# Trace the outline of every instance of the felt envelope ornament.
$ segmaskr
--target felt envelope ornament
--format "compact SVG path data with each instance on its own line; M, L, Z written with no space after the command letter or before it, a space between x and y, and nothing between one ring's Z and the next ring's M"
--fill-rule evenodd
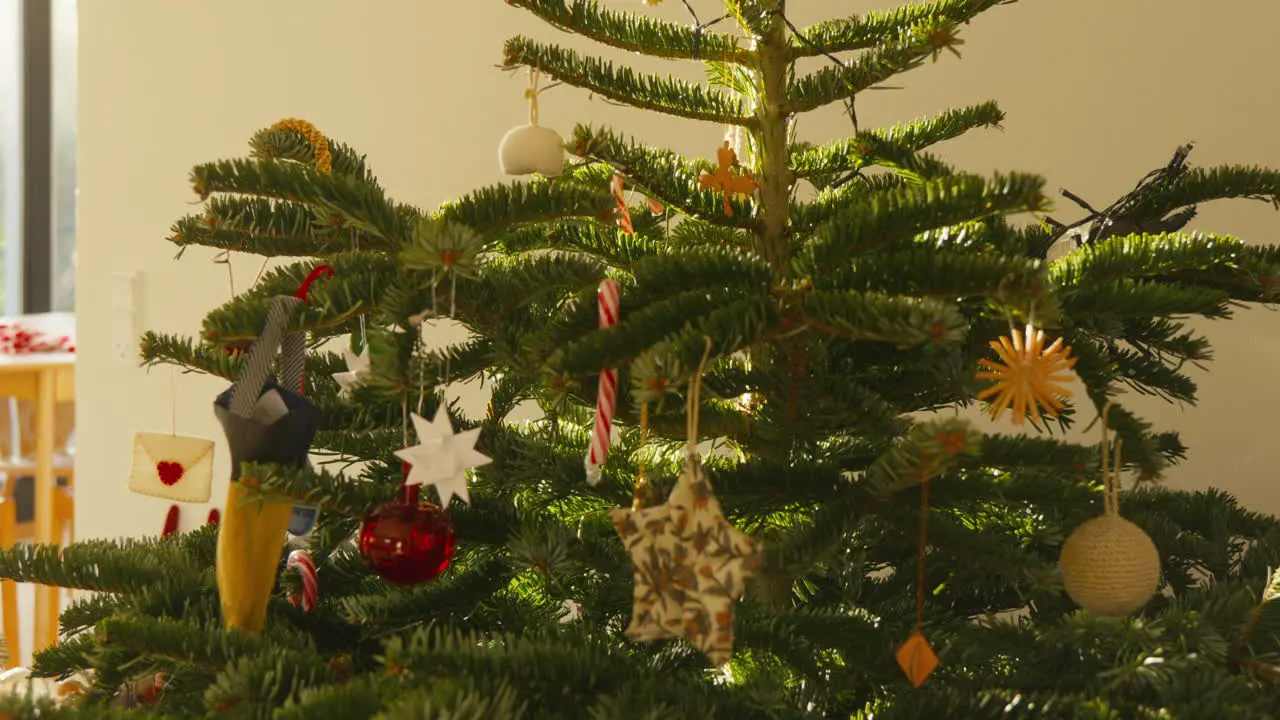
M205 439L161 433L137 433L135 437L133 465L128 487L135 492L181 502L204 503L210 499L214 451L214 442Z

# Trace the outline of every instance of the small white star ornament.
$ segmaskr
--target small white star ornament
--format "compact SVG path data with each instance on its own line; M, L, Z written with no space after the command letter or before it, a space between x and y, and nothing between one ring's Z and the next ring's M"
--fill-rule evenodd
M466 470L489 464L493 461L473 448L480 434L479 427L455 434L445 406L441 404L431 422L416 413L411 414L419 444L396 451L395 456L410 464L411 469L405 484L435 485L443 507L447 507L454 497L469 504Z
M347 371L333 374L334 380L339 384L342 394L348 394L354 387L363 385L371 373L371 362L366 345L358 355L348 348L344 350L344 356L347 366Z

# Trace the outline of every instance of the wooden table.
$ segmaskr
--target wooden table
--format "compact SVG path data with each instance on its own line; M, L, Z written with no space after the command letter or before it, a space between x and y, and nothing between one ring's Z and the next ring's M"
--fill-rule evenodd
M74 353L35 353L27 355L0 355L0 397L13 397L35 401L35 448L36 462L35 485L35 539L41 544L61 544L62 540L54 524L54 494L56 490L53 463L56 446L55 417L58 403L74 401ZM32 653L57 643L60 608L59 587L37 585L34 633Z

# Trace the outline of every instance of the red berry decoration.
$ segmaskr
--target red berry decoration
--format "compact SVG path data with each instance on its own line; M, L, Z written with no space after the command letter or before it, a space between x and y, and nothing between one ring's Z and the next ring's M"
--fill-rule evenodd
M442 573L450 564L455 548L455 534L452 524L440 507L419 504L419 485L403 485L401 499L380 507L364 518L359 543L362 557L366 565L383 579L398 584L407 585L432 580Z

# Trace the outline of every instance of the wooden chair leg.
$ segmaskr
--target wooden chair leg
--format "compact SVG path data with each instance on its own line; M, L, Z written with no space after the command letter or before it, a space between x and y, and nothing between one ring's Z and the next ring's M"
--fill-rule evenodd
M3 616L3 631L5 648L7 652L6 667L17 667L21 665L20 623L18 613L17 583L10 580L0 581L0 612ZM11 500L0 498L0 547L9 548L16 544L16 504Z

